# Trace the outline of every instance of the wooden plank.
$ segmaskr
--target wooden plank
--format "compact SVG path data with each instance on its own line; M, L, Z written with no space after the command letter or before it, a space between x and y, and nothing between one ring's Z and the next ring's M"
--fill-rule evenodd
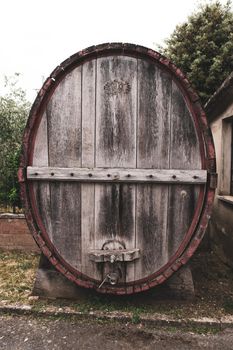
M152 62L144 60L138 60L138 123L137 164L138 168L165 169L169 169L170 131L171 88L171 78L169 74L163 71ZM135 279L144 278L157 270L167 262L167 214L168 186L165 184L158 185L152 184L141 184L137 186L137 194L136 215L137 219L136 226L136 245L141 251L142 256L139 260L135 262Z
M102 249L104 244L108 241L122 242L126 249L134 248L135 231L134 230L135 225L134 222L135 218L134 214L135 202L135 185L119 184L113 184L111 185L96 185L96 191L95 196L96 200L95 205L95 213L96 222L95 226L96 232L96 249ZM134 270L133 266L127 263L127 266L123 263L120 268L122 273L122 278L121 282L125 281L127 277L128 280L135 277L132 274ZM103 277L108 273L108 266L104 266Z
M138 60L138 124L137 145L138 167L145 168L154 168L159 169L168 168L170 133L170 119L171 97L171 75L163 71L153 62L145 60Z
M113 249L115 250L95 250L91 249L88 254L89 254L90 259L95 262L105 262L107 261L113 263L117 261L128 262L140 258L140 250L138 249L133 249L129 250L123 249L119 250Z
M48 147L47 126L47 117L46 112L44 112L41 119L36 136L35 140L33 156L33 166L44 167L48 166Z
M141 251L141 258L135 262L135 278L138 279L145 277L153 273L163 266L167 261L167 242L166 238L167 222L167 202L168 190L166 185L152 185L145 184L141 185L138 185L137 196L137 246Z
M49 148L49 162L50 166L58 166L62 167L73 166L81 166L81 144L82 146L81 137L81 83L82 67L78 67L68 74L66 76L56 89L47 106L48 126Z
M95 108L96 100L95 96L96 92L95 90L96 80L96 60L92 60L83 64L82 71L83 69L82 82L82 167L89 168L93 168L95 159Z
M56 89L47 106L48 127L49 147L49 165L53 167L81 167L81 93L82 67L78 67L65 76ZM74 183L55 182L50 184L51 202L52 238L52 242L64 259L74 267L80 270L81 266L81 193L80 184Z
M219 188L220 194L225 195L227 195L231 193L231 183L232 179L231 172L231 167L233 166L233 162L231 161L231 157L233 153L232 151L232 147L231 145L233 144L232 139L232 119L228 118L222 120L222 145L219 145L219 149L221 150L221 154L219 155L219 159L221 159L220 164L220 184ZM221 139L221 136L218 138Z
M199 192L199 186L181 185L177 185L175 186L171 186L169 190L169 201L168 224L167 234L168 238L168 253L169 257L173 255L176 252L183 240L185 235L191 224L195 210L196 205Z
M40 218L49 237L51 238L52 233L52 229L50 213L50 191L49 182L45 181L41 182L37 181L33 183L33 189L35 198L36 206L38 209ZM48 167L48 148L47 125L47 116L45 111L42 116L35 140L33 156L33 166L44 167Z
M82 167L94 167L95 159L95 95L96 73L96 60L92 60L83 64L82 88ZM94 199L95 195L95 185L86 183L81 185L81 210L82 254L82 263L81 265L82 273L94 279L101 280L101 275L95 262L90 261L88 253L89 249L95 249L95 203ZM76 171L73 170L73 177L75 178Z
M194 123L181 92L175 82L173 82L172 86L171 137L170 166L171 168L180 169L201 169L201 164L199 144L195 129ZM170 257L177 251L187 231L191 224L197 202L199 191L199 186L181 185L177 185L175 186L170 186L169 191L168 229L167 233L168 239L168 253Z
M113 168L117 167L124 168L136 168L136 126L137 104L137 59L126 56L112 56L108 57L98 58L97 63L96 108L96 167L107 167ZM95 219L96 241L96 249L102 249L103 244L108 240L118 240L124 243L126 249L135 248L135 186L131 184L96 184L95 189ZM134 280L134 268L132 263L123 264L119 263L122 275L120 282L129 281ZM104 263L103 274L103 279L111 267Z
M136 130L136 117L137 101L136 97L137 79L137 61L135 58L120 56L101 57L97 61L97 75L96 98L96 164L100 167L116 167L116 165L124 167L135 167L136 157L136 146L135 142Z
M52 232L52 242L58 251L65 260L75 268L81 271L81 219L81 193L79 184L65 183L56 183L51 184L50 190L51 194L51 210Z
M67 168L45 167L27 167L27 178L30 179L40 180L65 181L96 182L114 182L137 183L141 182L158 183L172 183L177 184L181 183L194 184L205 184L207 180L207 170L189 170L167 169L129 169L113 168L109 169L103 168Z
M172 104L171 117L172 115L171 123L172 121L171 130L171 143L170 168L175 169L187 169L192 170L197 169L201 169L201 163L200 154L199 143L193 120L190 112L186 104L181 92L179 88L173 80L172 87Z
M233 123L231 119L231 170L230 175L231 173L230 188L230 195L233 195ZM217 188L217 178L216 180L216 184L215 188ZM224 164L223 165L224 167Z

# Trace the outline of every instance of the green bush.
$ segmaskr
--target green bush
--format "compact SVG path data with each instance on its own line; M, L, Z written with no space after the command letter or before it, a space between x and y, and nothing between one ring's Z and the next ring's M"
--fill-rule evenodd
M25 92L18 86L18 78L19 74L16 73L13 77L5 78L5 93L0 98L0 151L0 207L11 207L15 213L16 207L20 208L21 206L19 191L19 185L17 179L17 172L19 164L19 160L21 149L23 131L25 126L30 105L26 98Z
M185 23L178 25L170 37L165 42L165 47L159 49L168 57L185 73L195 89L199 94L204 104L218 88L225 79L233 70L233 14L231 10L231 2L229 1L224 5L218 1L214 1L200 6L188 19Z

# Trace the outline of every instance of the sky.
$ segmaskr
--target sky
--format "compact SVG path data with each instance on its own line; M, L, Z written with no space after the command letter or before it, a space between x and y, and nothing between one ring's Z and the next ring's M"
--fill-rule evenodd
M10 76L16 72L21 73L19 82L22 88L26 91L28 99L33 102L37 92L41 87L43 82L57 65L74 53L89 46L107 42L127 42L141 45L155 49L157 44L163 44L164 40L173 32L177 24L183 23L187 18L198 6L201 0L77 0L0 0L0 27L1 39L0 70L0 88L4 75ZM225 0L220 1L226 4Z

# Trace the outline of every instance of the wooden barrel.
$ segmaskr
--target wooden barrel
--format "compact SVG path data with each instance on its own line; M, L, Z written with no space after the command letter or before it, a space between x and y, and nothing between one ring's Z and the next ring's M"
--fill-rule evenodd
M23 139L23 152L19 173L19 178L28 224L37 243L53 265L69 279L81 286L94 288L103 293L128 294L145 290L163 282L188 261L201 241L209 219L216 183L214 147L205 116L195 93L184 75L169 60L152 50L135 45L114 43L91 47L72 56L57 67L43 85L32 108Z

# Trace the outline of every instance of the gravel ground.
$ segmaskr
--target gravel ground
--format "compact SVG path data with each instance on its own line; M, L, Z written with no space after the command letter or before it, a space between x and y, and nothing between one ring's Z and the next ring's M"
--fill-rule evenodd
M21 316L12 316L4 315L0 317L0 350L40 350L44 349L49 350L55 349L102 350L134 350L140 348L146 350L154 349L158 350L175 349L184 350L210 349L233 350L233 329L227 329L215 334L208 333L200 334L183 330L172 329L168 330L155 328L147 328L140 324L136 325L112 322L83 321L67 318L68 319Z

